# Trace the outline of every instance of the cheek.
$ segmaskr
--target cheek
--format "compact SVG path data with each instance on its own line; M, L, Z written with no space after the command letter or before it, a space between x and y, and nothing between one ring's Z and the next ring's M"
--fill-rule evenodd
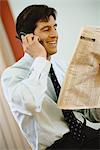
M35 35L39 36L40 42L43 46L46 46L48 44L46 43L48 40L48 34L46 33L47 34L43 33L41 33L37 32L39 33Z
M39 35L39 36L42 41L46 41L48 38L48 36L44 34L43 34Z
M46 43L48 39L48 37L43 35L44 36L39 36L40 38L41 43L44 45L48 44Z
M47 44L45 40L41 40L41 43L46 49L47 45Z
M50 49L49 48L49 45L48 44L44 39L41 44L43 45L46 50Z

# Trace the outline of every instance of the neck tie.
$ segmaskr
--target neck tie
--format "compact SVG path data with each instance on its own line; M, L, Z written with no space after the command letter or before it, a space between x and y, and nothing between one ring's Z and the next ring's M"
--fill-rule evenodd
M70 130L71 137L79 143L80 142L84 141L85 137L84 133L83 135L82 132L82 126L83 124L77 119L76 118L72 110L62 110L64 117L65 120ZM58 99L60 91L60 87L61 88L56 76L52 66L51 64L50 72L49 72L51 80L53 84L57 97L57 99ZM86 123L84 119L84 125Z

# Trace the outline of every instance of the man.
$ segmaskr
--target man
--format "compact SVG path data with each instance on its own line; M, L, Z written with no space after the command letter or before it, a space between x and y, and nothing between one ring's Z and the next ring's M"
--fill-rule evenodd
M54 82L58 80L59 84L58 89L62 84L64 76L64 71L63 66L61 61L57 62L50 57L57 52L57 47L58 35L56 27L57 27L56 20L56 10L45 5L32 5L24 9L19 15L17 19L16 28L18 37L22 42L23 49L25 54L19 61L10 67L6 69L2 75L2 85L4 93L8 102L13 115L17 122L21 130L30 144L33 150L42 150L49 149L47 150L57 149L61 149L61 150L65 149L74 148L78 149L80 148L84 148L84 144L82 142L81 144L74 139L73 138L73 132L72 134L67 122L64 120L64 116L61 110L57 106L56 102L58 97L56 90L51 77L52 71L50 75L51 65L53 68L55 73L54 73L57 78ZM77 119L83 122L82 117L83 116L87 118L86 122L87 126L91 128L96 128L92 131L98 131L98 126L92 127L100 121L100 117L98 113L98 109L92 109L90 110L85 110L73 111ZM89 145L85 140L85 148L90 148L94 147L98 148L98 132L96 132L97 136L93 140L89 141ZM91 147L91 142L95 141L97 145L92 144ZM89 122L88 120L95 122L96 123Z

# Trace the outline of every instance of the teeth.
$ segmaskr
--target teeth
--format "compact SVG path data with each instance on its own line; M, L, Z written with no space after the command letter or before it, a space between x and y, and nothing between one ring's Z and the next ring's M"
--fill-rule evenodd
M54 42L48 42L51 44L56 44L56 41L52 41Z

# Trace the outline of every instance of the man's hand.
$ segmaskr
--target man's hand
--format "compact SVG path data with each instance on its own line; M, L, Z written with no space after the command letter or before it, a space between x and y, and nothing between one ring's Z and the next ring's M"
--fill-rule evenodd
M24 51L25 52L29 54L30 55L35 58L40 56L43 57L47 58L47 53L45 49L39 41L39 37L35 35L34 36L31 32L31 34L27 34L26 36L21 35L23 36L21 36L22 40L22 44Z

